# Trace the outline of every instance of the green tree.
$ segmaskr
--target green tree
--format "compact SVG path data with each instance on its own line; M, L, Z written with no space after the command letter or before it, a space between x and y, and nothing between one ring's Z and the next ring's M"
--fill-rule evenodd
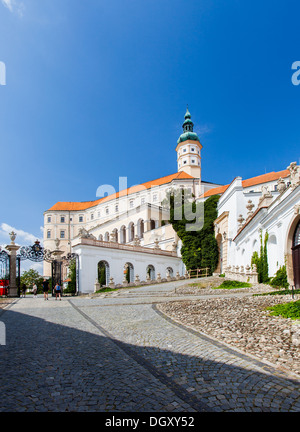
M63 291L66 293L68 293L75 294L76 290L76 260L74 259L70 261L69 266L68 273L68 277L70 280L68 283L68 287Z
M26 285L27 289L32 289L33 284L37 284L38 292L42 292L42 286L43 278L37 271L33 269L29 269L28 271L24 271L20 278L21 287L24 283Z
M268 261L267 248L268 236L268 232L265 233L264 240L263 238L262 231L260 231L260 254L257 253L259 252L254 252L251 259L251 265L254 264L256 265L258 276L258 282L261 283L268 283L269 281L268 270Z

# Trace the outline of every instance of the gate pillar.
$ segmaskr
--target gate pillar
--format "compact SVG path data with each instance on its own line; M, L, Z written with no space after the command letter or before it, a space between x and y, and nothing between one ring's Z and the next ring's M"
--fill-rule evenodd
M14 241L15 237L14 233L10 233L11 239L11 244L6 246L6 249L9 251L10 255L10 281L8 295L10 297L17 297L18 295L18 290L16 278L16 258L17 250L21 247L16 245Z

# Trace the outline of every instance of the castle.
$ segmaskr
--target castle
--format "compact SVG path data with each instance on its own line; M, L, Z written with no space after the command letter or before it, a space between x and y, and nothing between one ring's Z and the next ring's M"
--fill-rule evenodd
M65 254L74 252L81 238L93 239L93 246L106 247L106 255L117 248L123 248L124 254L131 252L130 246L135 246L159 251L161 255L175 254L180 258L181 242L176 233L168 222L168 213L162 204L169 190L183 188L191 193L197 201L202 201L213 195L220 195L218 210L218 218L215 222L216 236L220 251L220 259L217 272L235 276L246 277L246 271L251 262L252 252L259 249L259 233L261 229L274 231L270 238L271 252L270 267L270 276L274 275L276 271L285 261L288 254L289 281L294 282L294 271L291 248L296 246L294 237L288 245L280 238L288 236L292 238L299 225L299 212L291 223L291 213L296 212L293 206L299 205L300 182L298 165L292 164L283 171L270 173L244 180L237 176L231 184L225 186L204 181L201 177L201 153L202 147L199 137L194 131L194 127L189 110L187 109L182 127L184 132L179 136L175 149L177 154L177 172L133 187L124 189L93 201L79 202L58 202L44 212L44 249L55 250L55 239L60 239L60 250ZM51 276L51 266L45 261L44 266L44 276ZM273 228L274 211L277 215L277 229ZM184 265L176 267L182 275L184 269ZM286 221L279 222L285 214ZM286 207L289 200L291 209ZM269 227L267 220L273 221ZM282 234L282 229L290 232ZM289 196L288 201L283 197Z

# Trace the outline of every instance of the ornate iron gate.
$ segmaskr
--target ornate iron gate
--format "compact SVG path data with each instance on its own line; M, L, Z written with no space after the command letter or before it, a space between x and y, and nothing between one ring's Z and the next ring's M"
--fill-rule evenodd
M20 275L20 261L28 259L34 262L41 262L45 260L51 264L52 288L52 296L54 293L54 288L57 283L61 286L62 284L62 270L63 264L68 265L72 260L76 259L76 290L75 294L78 294L79 290L79 279L78 275L79 271L79 258L77 254L68 254L59 259L52 258L52 252L48 250L43 248L38 240L31 246L25 246L21 247L18 255L17 256L17 261L19 268L19 277Z

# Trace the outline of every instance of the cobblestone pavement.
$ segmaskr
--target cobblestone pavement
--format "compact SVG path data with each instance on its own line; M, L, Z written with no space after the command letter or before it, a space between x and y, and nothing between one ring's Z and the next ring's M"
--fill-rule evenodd
M19 299L0 313L0 320L6 325L6 345L0 345L0 411L48 411L53 412L76 411L143 412L278 411L300 411L300 378L286 373L230 348L206 336L185 328L166 317L155 307L156 303L174 298L174 283L125 290L105 296L64 298L60 301L50 297L46 302L42 297Z

